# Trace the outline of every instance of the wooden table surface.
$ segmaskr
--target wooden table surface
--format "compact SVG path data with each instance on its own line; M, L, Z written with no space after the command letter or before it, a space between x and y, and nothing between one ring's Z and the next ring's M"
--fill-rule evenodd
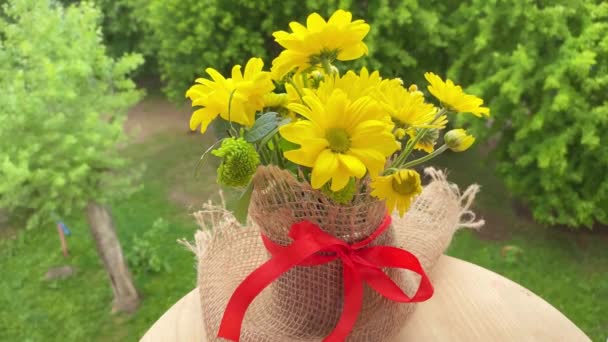
M436 266L431 276L435 290L434 296L426 302L419 304L399 335L398 341L562 341L573 342L590 340L584 333L561 313L542 299L523 287L497 274L475 265L449 256L442 256ZM195 288L174 305L150 328L141 341L147 342L192 341L205 342L198 289Z

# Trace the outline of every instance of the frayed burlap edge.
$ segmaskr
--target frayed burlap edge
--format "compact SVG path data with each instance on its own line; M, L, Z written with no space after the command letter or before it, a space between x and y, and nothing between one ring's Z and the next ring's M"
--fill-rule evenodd
M484 220L476 220L471 206L480 186L471 185L462 194L456 185L448 183L444 172L428 167L424 173L431 178L431 182L425 188L425 192L434 194L435 198L450 199L449 203L454 204L457 212L454 216L453 223L431 232L422 225L410 225L407 230L407 239L401 239L397 247L403 248L418 256L427 273L431 272L435 263L448 246L455 231L459 228L479 228L484 224ZM210 341L216 340L217 324L225 303L218 305L212 314L209 306L216 306L214 301L204 301L205 296L209 296L215 287L222 284L209 284L209 270L205 267L214 257L214 245L227 238L246 239L259 240L259 234L252 221L244 228L223 205L218 206L207 202L200 211L194 214L197 222L202 229L196 232L194 244L188 244L190 249L194 251L199 261L198 269L199 273L198 281L208 337ZM387 316L383 327L375 325L378 329L361 324L353 330L353 337L348 340L363 341L376 338L378 333L386 333L387 338L393 334L386 328L400 323L415 309L413 304L401 304L397 306L392 303L385 303L390 306L391 315ZM281 337L277 332L266 334L262 331L256 332L248 331L244 325L244 335L242 340L251 341L313 341L320 340L320 336L315 336L293 332ZM284 315L281 311L265 309L248 315L250 319L262 321L266 318L272 321L272 316ZM276 329L281 332L291 329L289 322L283 322L275 317L273 324L266 327L266 331ZM394 217L394 227L408 226L407 222L417 219L406 215L402 218ZM411 208L425 207L425 200L424 193L414 203ZM412 280L404 279L404 289L412 291ZM272 294L266 293L264 301L272 300ZM280 309L282 298L278 303L272 302L276 309ZM262 324L254 325L252 329L264 329ZM366 312L362 312L360 319L365 320ZM377 334L368 333L369 330L376 330ZM405 277L398 273L390 276ZM404 233L398 230L397 235ZM259 248L264 248L260 243Z
M185 246L196 255L198 259L204 257L207 245L214 240L215 236L223 233L227 230L240 229L241 225L234 217L232 213L226 209L225 201L221 190L219 194L221 200L221 204L215 204L211 202L204 203L201 209L192 214L200 228L195 234L195 240L193 244L184 239L179 240L180 244ZM432 167L428 167L424 169L424 174L430 177L433 182L439 182L444 188L446 195L453 197L460 203L459 222L456 229L468 228L469 229L479 229L485 225L485 220L476 218L476 214L471 209L474 200L480 189L479 184L470 184L462 194L457 184L447 182L446 172ZM247 225L252 224L249 219Z

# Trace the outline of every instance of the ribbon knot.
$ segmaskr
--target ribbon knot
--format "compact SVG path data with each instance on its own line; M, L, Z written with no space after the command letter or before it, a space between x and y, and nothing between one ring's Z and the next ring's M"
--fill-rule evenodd
M368 246L390 226L391 218L387 215L377 229L368 237L362 241L350 244L323 231L316 225L306 220L292 225L288 236L294 241L287 246L277 245L262 234L262 239L267 250L271 253L272 257L246 277L233 293L226 307L217 336L235 341L239 340L243 318L248 307L258 294L271 283L294 266L316 266L328 263L338 259L342 262L344 295L342 314L335 328L323 341L328 342L344 341L352 330L355 324L362 306L363 296L363 284L365 283L381 295L391 300L403 303L420 302L429 299L433 293L433 287L418 260L412 253L392 246ZM383 272L382 268L399 268L412 271L420 275L421 279L417 290L411 298L387 275Z

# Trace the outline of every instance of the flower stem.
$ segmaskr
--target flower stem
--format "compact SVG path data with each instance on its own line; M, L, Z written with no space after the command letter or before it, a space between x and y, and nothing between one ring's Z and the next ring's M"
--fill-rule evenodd
M303 96L300 90L295 83L291 77L288 80L288 82L292 85L299 97L302 103L302 104L307 105L304 101L303 98Z
M304 85L305 88L309 88L308 79L308 74L309 73L305 72L301 74L302 81Z
M233 127L231 119L231 114L232 102L236 89L234 89L230 94L229 98L228 109L228 120L230 127L231 132L234 133L234 136L238 136L238 132L235 131L237 130Z
M273 138L273 143L277 159L277 164L280 168L284 168L281 151L280 148L279 144L280 138L279 140L278 134L275 134Z
M322 58L321 60L323 68L327 74L327 75L331 75L332 73L331 66L331 62L330 64L329 58Z
M402 152L388 168L399 168L407 159L413 150L415 146L424 136L430 129L429 128L425 128L420 130L418 134L412 139L408 140L406 147ZM434 117L433 122L442 115L448 111L444 108L441 108Z
M410 168L416 165L418 165L434 158L442 153L448 149L448 146L444 144L439 148L433 152L425 156L418 159L413 160L403 165L402 168Z

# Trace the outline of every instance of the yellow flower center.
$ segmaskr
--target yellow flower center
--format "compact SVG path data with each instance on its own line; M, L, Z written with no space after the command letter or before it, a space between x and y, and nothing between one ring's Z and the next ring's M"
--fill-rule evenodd
M343 153L348 151L351 145L351 142L348 134L346 130L342 128L331 128L326 131L325 137L329 144L330 149L334 152L339 153Z
M417 193L417 185L415 177L408 177L404 179L403 178L394 176L392 180L392 187L394 191L401 195L408 196Z

